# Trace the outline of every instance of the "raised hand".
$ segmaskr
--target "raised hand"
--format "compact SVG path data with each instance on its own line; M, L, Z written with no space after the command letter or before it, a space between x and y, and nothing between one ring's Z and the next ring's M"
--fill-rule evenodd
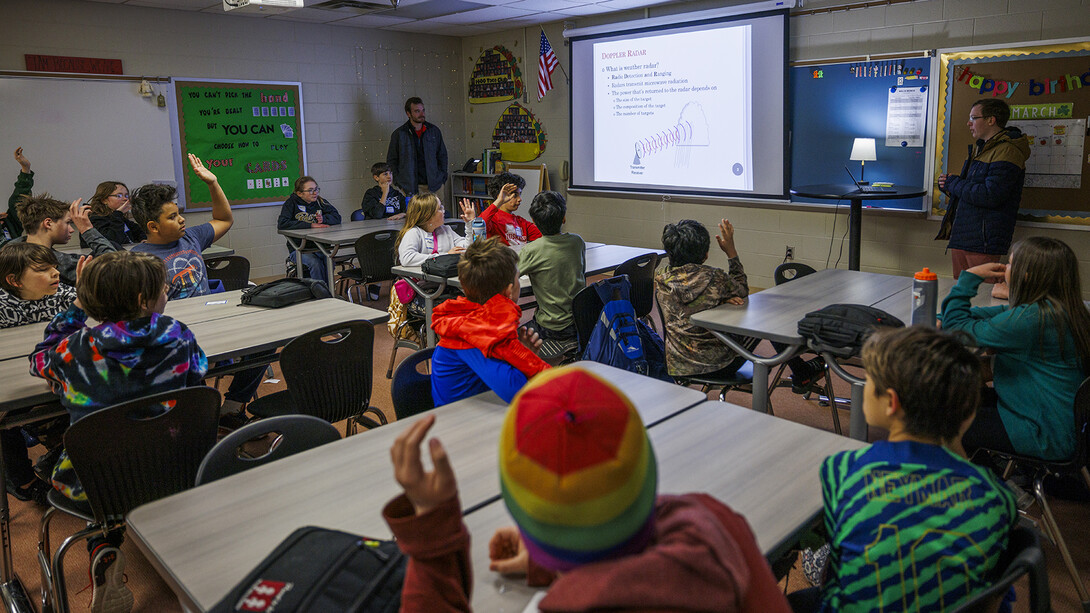
M15 159L19 164L21 168L23 173L29 173L31 170L31 166L30 162L23 154L23 149L21 146L15 150L14 155Z
M511 526L498 529L491 538L489 544L490 570L504 574L519 574L524 575L528 572L529 564L529 556L526 548L517 529Z
M79 198L71 202L70 206L71 220L77 231L81 234L91 229L93 225L89 218L89 214L91 209L90 205L81 205L83 198Z
M76 275L76 283L78 287L80 278L85 267L92 259L92 255L81 255L78 260L75 273Z
M515 193L518 188L515 184L508 183L504 185L493 203L494 206L499 207L506 202L514 197Z
M734 241L735 230L732 224L726 219L722 219L719 224L719 234L715 236L721 250L731 258L737 257L737 252Z
M395 479L403 488L417 515L423 515L453 497L457 495L457 485L454 473L445 450L437 438L430 439L428 443L434 471L425 471L422 463L420 445L436 420L433 414L414 422L407 430L397 437L390 450Z
M517 331L518 340L525 346L536 354L539 353L542 345L542 341L537 332L527 327L520 327Z
M217 182L217 176L214 174L204 166L202 162L196 155L189 153L188 156L189 161L193 170L202 181L209 185Z
M467 198L462 198L459 203L462 212L461 215L461 219L467 224L471 223L476 216L476 210L474 204Z

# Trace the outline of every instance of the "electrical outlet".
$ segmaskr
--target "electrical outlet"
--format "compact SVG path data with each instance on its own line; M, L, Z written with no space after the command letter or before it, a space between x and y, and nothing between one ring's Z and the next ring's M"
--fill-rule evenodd
M795 250L793 246L786 246L785 260L793 260Z

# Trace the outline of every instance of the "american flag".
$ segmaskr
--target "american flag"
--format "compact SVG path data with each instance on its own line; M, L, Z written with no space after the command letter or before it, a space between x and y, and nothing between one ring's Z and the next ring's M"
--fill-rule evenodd
M540 37L539 71L538 99L541 100L552 87L551 75L559 63L543 30Z

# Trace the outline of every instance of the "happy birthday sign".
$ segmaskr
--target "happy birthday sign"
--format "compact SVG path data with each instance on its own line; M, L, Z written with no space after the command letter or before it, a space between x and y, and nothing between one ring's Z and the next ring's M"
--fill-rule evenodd
M1030 79L1027 86L1029 95L1034 96L1049 94L1064 93L1084 87L1090 87L1090 69L1080 75L1065 74L1055 78L1046 78L1042 80ZM981 75L972 73L968 68L964 68L956 81L978 90L981 95L989 93L994 97L1002 95L1006 98L1010 98L1023 82L989 78Z

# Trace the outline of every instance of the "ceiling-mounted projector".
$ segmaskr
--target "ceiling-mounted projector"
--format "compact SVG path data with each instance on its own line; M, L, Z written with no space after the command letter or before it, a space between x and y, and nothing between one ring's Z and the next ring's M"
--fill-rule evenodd
M223 9L226 11L236 11L244 13L279 14L304 7L304 0L223 0Z

